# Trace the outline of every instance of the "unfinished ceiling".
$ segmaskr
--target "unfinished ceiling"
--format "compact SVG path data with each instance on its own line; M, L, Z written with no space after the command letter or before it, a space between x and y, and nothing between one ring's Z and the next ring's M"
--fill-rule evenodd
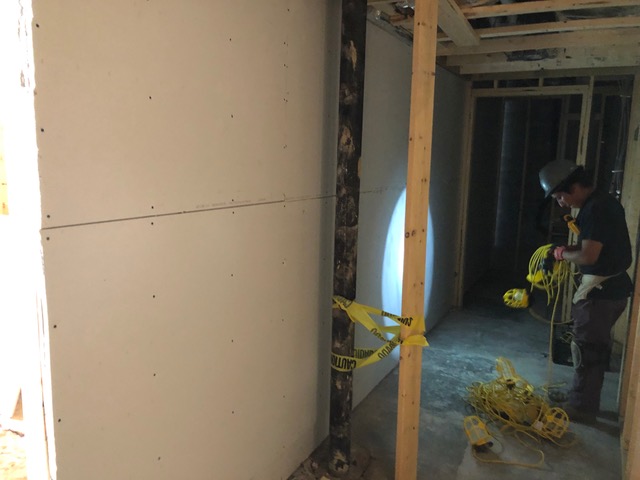
M548 74L572 76L588 74L628 74L640 71L640 0L533 0L529 1L505 0L439 0L437 62L442 66L459 74L479 78L519 76L543 76ZM368 0L369 20L408 41L412 39L415 0L395 1Z

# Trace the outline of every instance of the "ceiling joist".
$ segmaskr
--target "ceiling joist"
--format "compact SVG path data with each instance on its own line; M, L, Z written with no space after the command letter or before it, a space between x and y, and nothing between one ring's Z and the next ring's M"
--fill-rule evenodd
M526 76L542 78L560 72L597 72L601 75L624 70L635 72L640 71L640 23L640 0L527 0L508 3L513 0L438 0L438 23L439 27L437 53L439 64L459 74L473 77L496 78L521 74ZM410 1L390 0L367 0L369 7L369 19L410 45L414 26L414 10Z
M438 7L438 25L446 34L450 38L454 44L461 46L467 46L478 45L480 40L479 37L461 11L455 0L439 0Z
M522 60L510 58L505 53L499 53L483 55L463 56L450 57L447 61L449 66L458 66L461 74L489 74L509 72L527 72L555 70L629 67L640 68L640 50L635 46L622 47L614 51L606 47L582 47L559 49L555 52L556 56L535 60Z
M582 47L607 45L613 47L624 45L637 45L640 49L640 27L633 28L607 29L584 31L572 31L568 32L520 36L482 40L480 44L476 46L460 47L451 42L439 43L437 51L437 56L475 55L502 52L510 52L530 50L539 50L553 48Z
M636 16L629 16L627 17L607 17L603 18L571 20L528 24L477 29L476 32L481 39L506 37L558 32L565 32L604 29L640 27L640 17ZM450 41L446 34L438 34L438 41Z
M537 13L594 9L599 8L622 7L638 7L638 0L535 0L526 2L475 6L465 6L460 8L467 19L472 19L507 16Z

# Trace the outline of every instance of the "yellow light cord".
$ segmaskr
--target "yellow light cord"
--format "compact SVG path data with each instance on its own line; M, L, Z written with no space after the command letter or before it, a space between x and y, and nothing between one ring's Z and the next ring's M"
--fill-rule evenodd
M565 261L558 261L548 262L549 255L553 244L548 244L538 248L530 258L527 279L531 284L531 291L535 288L544 290L547 295L547 306L554 300L554 314L561 291L572 277L572 273L569 264ZM551 266L550 270L546 271L545 266L547 263Z
M549 258L552 254L551 249L553 244L548 244L538 248L531 257L529 264L529 273L527 278L532 284L532 289L537 288L545 291L547 295L547 306L553 302L553 307L549 321L550 325L549 335L547 375L547 383L543 390L548 398L552 383L553 357L553 349L554 327L558 325L562 325L570 323L571 319L556 321L556 314L560 299L564 292L568 291L569 286L569 282L573 282L575 288L575 282L574 275L568 262L564 261L565 260L549 262ZM544 320L531 309L528 311L537 319Z
M549 406L543 396L536 394L534 387L516 373L510 361L501 357L497 359L496 369L499 375L496 379L486 383L475 382L467 388L467 402L475 409L478 414L482 414L489 420L503 425L501 431L507 429L516 432L523 433L533 438L543 438L561 446L571 446L573 442L568 443L560 441L568 431L569 419L565 411L560 408Z
M542 439L546 439L561 447L573 446L577 440L575 436L569 441L561 440L568 431L570 421L565 411L557 407L552 407L548 404L549 390L555 387L551 385L552 375L552 351L554 326L571 321L554 322L560 298L568 289L570 281L574 281L570 265L565 261L557 261L552 258L551 243L538 248L530 258L527 279L531 284L531 292L535 289L544 291L547 296L547 305L553 305L550 321L548 366L547 375L547 385L541 388L545 396L535 394L535 388L517 374L510 361L502 357L497 359L496 369L499 375L495 380L487 383L476 382L467 388L468 392L467 401L479 414L483 414L488 421L502 424L501 433L512 432L523 445L538 452L540 460L534 464L525 464L479 458L474 451L474 458L491 463L504 463L528 467L540 467L544 462L544 453L524 442L520 436L521 434L538 442ZM522 301L515 295L521 293L514 289L507 292L503 298L506 305L516 308L524 308L528 302ZM539 315L535 314L536 318L543 319Z

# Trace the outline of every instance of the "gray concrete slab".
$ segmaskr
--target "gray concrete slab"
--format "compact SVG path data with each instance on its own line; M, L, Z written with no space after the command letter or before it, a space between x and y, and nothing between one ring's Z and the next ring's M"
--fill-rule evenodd
M480 462L474 455L463 428L463 417L474 413L465 400L468 386L475 382L487 382L496 378L495 363L497 356L510 359L517 373L536 387L545 385L550 379L553 384L564 384L565 390L570 385L573 368L549 363L548 358L550 328L548 324L532 316L525 310L513 310L502 305L500 295L478 296L465 310L451 312L427 337L431 346L424 350L422 383L418 470L418 480L547 479L617 480L621 478L621 468L617 411L618 372L606 373L601 412L596 423L590 426L571 423L569 432L559 441L569 443L575 441L574 446L562 447L545 440L526 449L513 435L498 436L497 428L490 426L498 441L491 452L481 457L523 463L536 463L544 455L543 464L537 468ZM355 452L366 451L367 465L359 465L357 477L368 480L394 480L398 371L397 367L369 395L356 409L353 416L352 439ZM291 479L331 478L321 466L325 463L326 445L322 445L312 457L316 469L306 468L307 476L293 475Z
M497 437L503 449L499 454L487 458L524 463L538 463L540 450L544 455L544 463L539 469L479 462L474 456L462 425L464 416L474 414L466 402L466 387L475 381L488 382L496 377L495 360L501 356L511 360L517 373L535 386L547 384L548 366L548 326L523 311L509 311L503 316L490 316L467 310L453 313L428 336L430 347L424 350L419 445L418 479L441 480L510 479L620 479L619 430L616 419L617 373L606 373L602 413L595 425L588 426L571 423L570 430L560 441L569 443L575 439L575 445L564 448L547 441L524 448L513 435ZM376 474L375 479L394 479L395 433L398 373L396 368L354 412L353 439L356 444L369 450ZM552 382L570 384L573 368L553 364L551 371ZM496 433L496 428L490 426L492 433Z

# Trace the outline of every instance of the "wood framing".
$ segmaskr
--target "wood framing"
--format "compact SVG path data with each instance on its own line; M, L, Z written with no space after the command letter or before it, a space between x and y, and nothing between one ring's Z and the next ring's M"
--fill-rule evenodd
M640 26L640 17L636 16L629 16L625 17L610 17L591 19L584 19L537 23L476 29L476 32L481 39L485 39L528 35L558 32L563 32L586 31L606 29L631 28ZM438 41L443 41L452 40L444 33L438 34Z
M517 269L519 257L519 253L521 246L521 240L523 216L525 210L524 205L525 195L526 189L523 187L526 185L527 167L529 151L531 124L531 96L527 96L527 106L525 132L524 147L524 153L522 163L522 174L520 179L522 187L520 192L519 205L518 220L516 238L515 257L513 265L514 270Z
M479 37L462 13L455 0L439 0L438 5L438 24L440 27L453 42L454 44L462 46L477 45L480 41Z
M618 79L623 76L634 75L638 73L639 67L613 67L605 69L606 71L596 68L559 69L557 70L527 71L499 72L479 74L474 74L469 77L475 81L486 81L490 80L494 81L507 80L537 79L544 82L546 79L561 78L567 78L597 76L599 80L609 78Z
M472 93L475 98L488 97L513 97L552 96L575 95L585 95L588 91L588 85L569 85L567 86L544 86L530 87L508 88L479 88L473 89Z
M6 169L4 157L4 148L3 135L4 131L2 125L0 125L0 215L9 215L8 187L6 173Z
M475 55L502 52L510 52L530 50L539 50L552 48L589 47L606 45L611 46L633 45L637 47L640 43L640 28L633 27L631 28L617 29L613 30L609 29L542 34L490 39L484 40L476 46L459 46L451 42L441 42L438 46L437 52L438 56Z
M467 19L508 16L537 13L593 9L597 8L616 7L631 7L639 5L637 0L536 0L519 3L501 4L475 6L467 6L460 8ZM372 3L381 3L379 2L369 2Z
M589 127L589 116L594 85L594 79L590 78L589 85L546 86L510 88L470 88L468 104L465 116L465 148L463 154L463 161L461 177L461 211L459 219L460 231L460 238L457 262L458 277L456 283L455 305L461 307L464 294L464 263L469 184L470 180L469 176L472 151L474 125L475 107L477 98L496 97L543 97L577 95L582 96L582 103L578 151L580 152L578 161L584 164L587 144L586 137ZM570 298L572 292L568 291L566 295ZM567 315L566 311L563 315Z
M435 78L435 60L438 0L416 0L412 73L407 177L402 310L404 316L424 316L425 274L428 208L431 160ZM417 469L422 360L422 347L402 344L400 350L395 480L417 480ZM402 325L401 338L423 333L414 326L409 327Z
M640 2L636 0L538 0L488 5L465 5L465 0L439 0L439 26L437 55L442 66L462 75L495 74L509 72L534 72L541 75L550 70L598 69L600 74L606 69L629 67L640 68L637 52L640 48ZM410 41L414 28L414 14L410 3L374 0L368 0L375 22L388 27L388 31ZM606 47L607 53L604 57L598 51ZM520 55L508 55L514 52L526 52ZM495 58L486 58L481 55L496 55Z
M640 269L636 267L635 290L629 317L629 321L627 341L625 348L620 397L620 415L624 420L621 442L623 452L630 448L632 436L638 436L640 431L636 425L640 420L640 416L636 414L639 384L638 379L640 372L640 361L637 357L636 352L640 330L638 326L638 316L640 312ZM637 251L637 242L640 229L638 222L640 213L640 75L635 75L634 83L625 168L625 174L621 201L625 209L634 258ZM636 475L640 477L640 465L635 463ZM635 478L628 475L626 478ZM636 450L640 447L636 444Z
M625 48L612 51L607 47L570 48L559 50L556 55L549 58L533 59L511 59L502 53L475 56L451 57L452 61L446 63L450 66L457 66L461 74L491 74L509 72L522 72L527 71L533 73L540 71L579 69L584 68L603 69L619 67L629 67L640 68L640 49L634 46L630 46Z
M458 240L456 288L454 300L454 306L460 309L463 305L464 289L464 278L465 272L464 263L466 247L466 224L468 208L469 188L474 127L476 100L472 93L472 83L467 81L465 96L464 124L463 137L464 144L462 153L460 202L458 222Z
M625 480L635 480L640 477L640 415L632 415L625 422L625 430L628 424L628 449L623 447L623 471ZM636 379L631 397L634 399L634 408L635 402L640 396L640 383ZM636 313L634 323L638 323L640 313Z
M586 163L586 158L588 143L588 138L591 115L591 109L593 96L594 82L594 77L590 77L588 86L586 91L582 96L577 151L576 164L584 166ZM562 322L567 322L571 319L572 300L574 292L574 286L573 282L568 282L563 294L562 314L561 318ZM567 245L577 244L577 236L573 231L569 230ZM572 208L571 215L576 219L579 209ZM575 273L578 268L574 263L570 263L571 270Z
M591 114L591 109L594 85L594 77L590 77L589 85L585 93L583 94L582 99L578 144L577 157L575 160L578 165L585 165L587 152L589 130Z
M640 311L640 275L636 269L635 285L629 323L627 344L625 350L622 378L621 399L619 410L619 415L623 422L623 427L620 439L623 460L630 457L632 439L640 434L637 424L640 420L640 416L636 411L638 407L638 389L640 385L638 378L640 371L640 361L635 357L634 353L639 343L640 330L638 326ZM636 467L638 476L640 476L640 463Z

